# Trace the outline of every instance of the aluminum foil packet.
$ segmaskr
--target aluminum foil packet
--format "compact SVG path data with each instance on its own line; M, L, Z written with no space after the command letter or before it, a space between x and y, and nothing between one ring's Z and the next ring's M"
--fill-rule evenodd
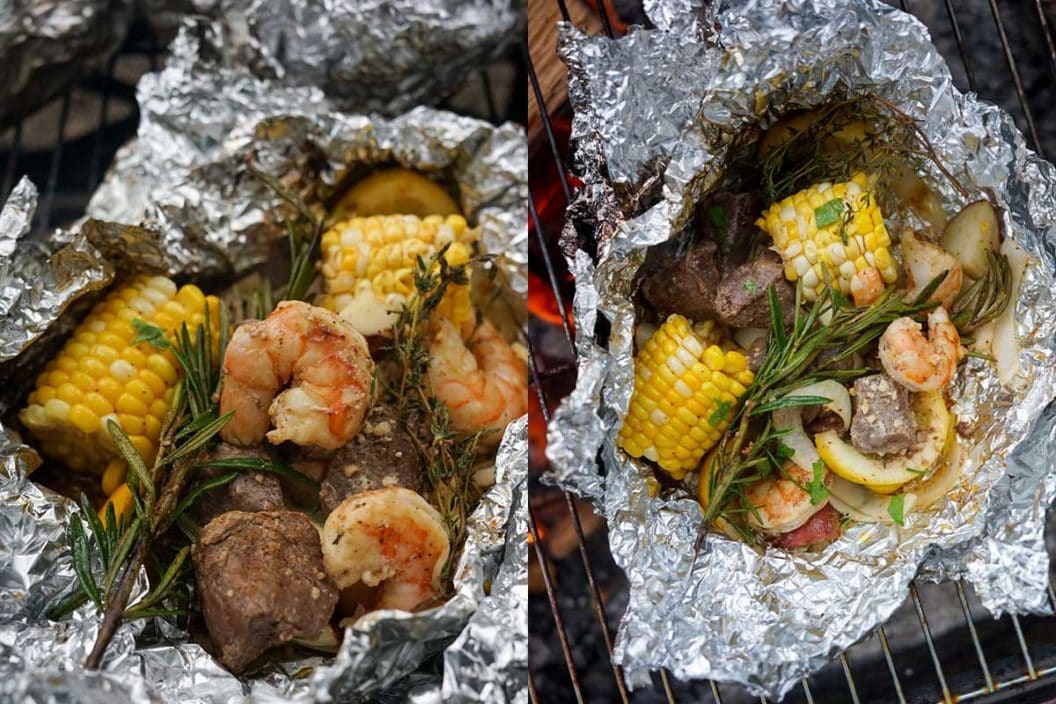
M248 66L256 76L290 86L313 86L321 88L336 106L346 110L397 115L417 105L435 105L456 92L475 73L521 36L526 16L525 0L169 0L136 0L140 12L159 32L171 36L186 14L194 13L217 20L225 36L223 54L226 64Z
M104 69L109 58L122 42L132 15L132 0L70 0L59 3L43 0L5 1L0 6L0 125L12 124L33 111L91 72Z
M576 282L574 305L579 360L577 386L555 413L547 441L556 482L594 500L608 519L611 551L629 578L629 603L620 625L615 655L633 685L646 684L648 671L665 667L679 678L709 678L746 685L754 693L777 697L886 620L906 596L911 579L967 579L990 612L1045 613L1048 560L1043 541L1044 516L1056 493L1055 407L1056 369L1056 169L1030 151L1008 113L955 89L948 68L917 19L872 0L831 3L818 0L726 0L710 11L698 0L651 0L646 8L657 29L633 29L621 40L587 36L562 24L558 51L568 66L576 163L586 185L573 204L563 241ZM957 417L972 426L971 438L962 440L963 478L944 502L907 516L905 526L854 524L836 541L818 553L763 552L713 533L699 557L693 551L701 521L699 504L684 493L649 494L650 469L616 449L615 438L633 388L634 277L648 248L682 232L702 196L721 182L734 137L751 127L766 128L786 111L817 106L836 96L878 95L914 118L945 162L971 190L990 189L998 199L1006 232L1032 255L1015 305L1024 382L1016 392L1001 386L987 363L973 359L959 372L951 393ZM925 173L951 211L966 204L937 173ZM596 259L581 248L578 233L588 227L597 233ZM590 333L603 317L612 331L600 345Z
M146 270L197 280L228 281L281 251L288 208L250 169L266 173L315 207L328 202L344 175L396 164L422 171L453 188L467 219L480 225L483 250L494 257L497 290L512 301L523 300L526 289L527 145L523 127L495 125L424 107L391 119L340 113L317 88L286 87L214 61L224 37L214 22L189 23L175 40L173 56L163 71L143 77L137 93L142 115L137 140L123 148L89 206L89 219L38 244L23 241L35 204L35 188L24 180L0 214L0 336L5 378L32 380L44 364L49 349L115 277ZM496 457L496 481L470 517L467 541L455 572L455 594L446 604L417 613L375 611L348 628L336 657L311 656L270 662L252 677L234 678L186 634L161 620L124 624L117 634L100 671L86 674L80 666L95 637L98 616L87 606L58 624L45 619L46 603L72 589L75 579L64 533L74 503L34 484L26 475L41 462L35 450L19 437L15 423L0 427L0 637L0 699L36 701L223 701L250 696L260 701L367 701L416 688L441 693L445 701L491 701L504 692L512 702L526 699L527 617L513 606L527 594L524 494L527 490L527 423L523 418L509 427ZM14 383L0 392L0 407L10 414L25 397ZM443 661L443 674L415 673L426 662Z

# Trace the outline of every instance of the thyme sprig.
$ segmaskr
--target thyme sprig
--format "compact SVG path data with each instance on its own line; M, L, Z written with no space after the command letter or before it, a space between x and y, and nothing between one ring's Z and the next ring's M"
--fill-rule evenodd
M397 378L388 391L396 408L397 415L407 426L427 469L431 500L443 518L452 546L460 545L465 535L466 518L480 494L471 476L482 432L463 437L452 429L447 407L432 394L427 376L430 353L428 347L428 320L452 285L465 285L469 283L468 264L450 266L445 257L448 246L445 245L427 259L417 258L413 276L415 289L398 311L390 350L396 362ZM429 439L423 440L414 429L425 426L429 431ZM449 571L455 553L453 549L444 572Z
M892 203L892 196L887 186L889 180L905 168L918 169L926 160L936 167L957 191L967 198L968 191L943 163L927 137L913 118L888 101L876 96L863 96L829 104L817 109L818 117L769 151L760 164L761 195L768 204L822 182L846 180L857 171L878 175L877 194L884 209Z
M866 369L835 371L826 368L869 347L895 319L905 316L915 317L937 305L927 300L945 277L945 273L933 279L913 301L905 301L890 288L875 303L863 308L855 308L840 291L830 286L804 314L797 288L792 326L786 330L782 308L775 289L769 288L771 323L765 356L752 384L746 390L717 446L717 452L701 462L702 480L709 482L701 538L716 518L723 517L735 524L737 515L755 510L744 494L744 489L754 481L780 471L788 454L780 440L786 431L774 429L769 416L769 411L819 402L817 398L792 394L796 389L823 379L838 378L845 382L866 373ZM815 364L824 353L826 363L823 368Z

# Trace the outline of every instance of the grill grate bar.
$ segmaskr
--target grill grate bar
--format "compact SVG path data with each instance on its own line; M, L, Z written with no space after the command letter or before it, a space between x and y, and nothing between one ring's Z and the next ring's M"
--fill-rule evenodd
M593 609L601 630L621 699L626 704L629 700L622 669L613 659L613 641L607 624L604 605L589 556L586 550L586 542L579 517L569 492L562 491L576 535L580 555L587 579ZM545 394L537 374L537 369L534 359L534 355L530 355L529 364L530 371L545 422L549 425L550 419L549 408ZM673 703L673 699L669 694L669 698Z
M899 702L899 704L907 704L898 675L884 627L881 624L876 630L892 680L893 686Z
M1045 13L1040 0L1035 0L1035 5L1039 18L1039 23L1048 49L1050 64L1054 78L1056 78L1056 45Z
M52 152L46 184L45 196L38 214L40 219L37 231L38 237L47 231L50 223L53 207L64 143L65 128L69 114L70 92L66 92L62 100L56 147Z
M1032 111L1026 99L1022 83L1014 57L1012 53L1001 15L996 0L989 0L990 8L998 30L999 36L1019 101L1023 109L1028 128L1035 150L1039 157L1044 158L1043 146L1037 132Z
M926 615L915 582L910 582L910 592L920 624L922 628L930 655L933 662L943 695L943 699L946 704L952 704L953 701L951 695L941 663L934 645L932 636Z
M709 680L709 683L712 693L715 704L723 704L723 700L720 692L716 684L713 680Z
M598 0L597 5L606 32L609 38L611 39L615 38L615 35L612 24L609 17L607 8L608 2L607 0Z
M663 667L660 671L661 682L662 682L665 693L670 704L676 704L676 701L667 671Z
M845 652L841 652L839 658L846 678L851 699L853 704L859 704L859 699L855 682L853 677L848 659Z
M1022 675L1015 678L1003 681L998 683L994 690L996 692L1032 681L1027 675ZM991 693L983 687L957 696L956 701L958 703L977 699ZM1037 672L1039 678L1045 677L1049 675L1056 674L1056 666L1052 666Z
M562 650L571 680L573 690L578 704L584 704L584 699L582 693L578 675L569 644L566 630L547 565L547 561L543 551L543 546L537 528L535 513L529 497L529 528L550 606Z
M572 197L571 189L557 143L539 82L527 45L522 45L533 94L540 112L545 132L564 194L567 203L571 203Z
M529 211L532 222L540 247L541 255L550 285L560 314L562 327L570 350L574 359L576 357L576 353L569 315L564 303L560 290L555 269L548 248L534 200L529 189Z
M814 704L813 696L807 678L803 678L801 682L802 687L807 703L808 704Z
M537 694L533 676L529 666L528 673L528 687L529 697L532 704L539 704L538 694Z
M15 185L14 180L18 155L20 150L22 137L22 124L20 121L15 127L11 146L5 167L2 190L0 193L5 200Z
M1027 668L1027 675L1030 680L1035 680L1038 676L1026 643L1019 620L1016 614L1012 613L1010 615L1021 651Z
M108 124L110 91L103 91L101 102L98 127L95 131L93 148L87 180L87 191L93 191L97 183L100 171L104 137ZM112 56L108 63L107 70L107 78L113 81L113 75L115 60Z
M567 22L571 22L570 14L568 10L567 5L565 0L557 0L557 3L562 16L563 20Z
M967 596L963 584L963 580L957 580L955 584L961 606L970 635L986 682L985 691L989 692L994 690L994 684L987 660L983 651L971 614L970 607L967 600Z
M944 0L945 9L951 25L957 45L962 64L966 74L971 91L978 93L977 84L971 60L967 51L965 41L954 9L951 0Z
M500 120L490 81L486 69L478 72L479 77L482 85L482 90L485 100L489 121L494 124L499 124Z

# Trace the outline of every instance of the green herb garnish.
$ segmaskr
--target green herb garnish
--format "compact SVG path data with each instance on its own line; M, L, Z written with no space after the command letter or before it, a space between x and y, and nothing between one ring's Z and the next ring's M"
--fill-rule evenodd
M838 222L847 205L839 197L828 201L815 209L815 223L818 228L823 228Z
M818 459L813 463L812 468L813 475L811 481L807 486L807 490L810 495L811 505L816 505L829 496L829 489L824 485L824 478L825 466L822 460Z
M899 494L891 497L888 508L888 513L892 520L900 526L904 526L904 495Z
M713 205L706 208L706 213L711 223L721 230L725 230L728 226L728 221L725 209L720 205Z

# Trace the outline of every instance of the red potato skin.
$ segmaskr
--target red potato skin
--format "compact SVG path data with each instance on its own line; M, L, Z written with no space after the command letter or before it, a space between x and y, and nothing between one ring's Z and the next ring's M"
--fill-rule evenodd
M840 515L831 505L827 505L812 516L804 525L792 531L778 536L774 543L776 547L789 550L817 543L832 541L840 535Z

